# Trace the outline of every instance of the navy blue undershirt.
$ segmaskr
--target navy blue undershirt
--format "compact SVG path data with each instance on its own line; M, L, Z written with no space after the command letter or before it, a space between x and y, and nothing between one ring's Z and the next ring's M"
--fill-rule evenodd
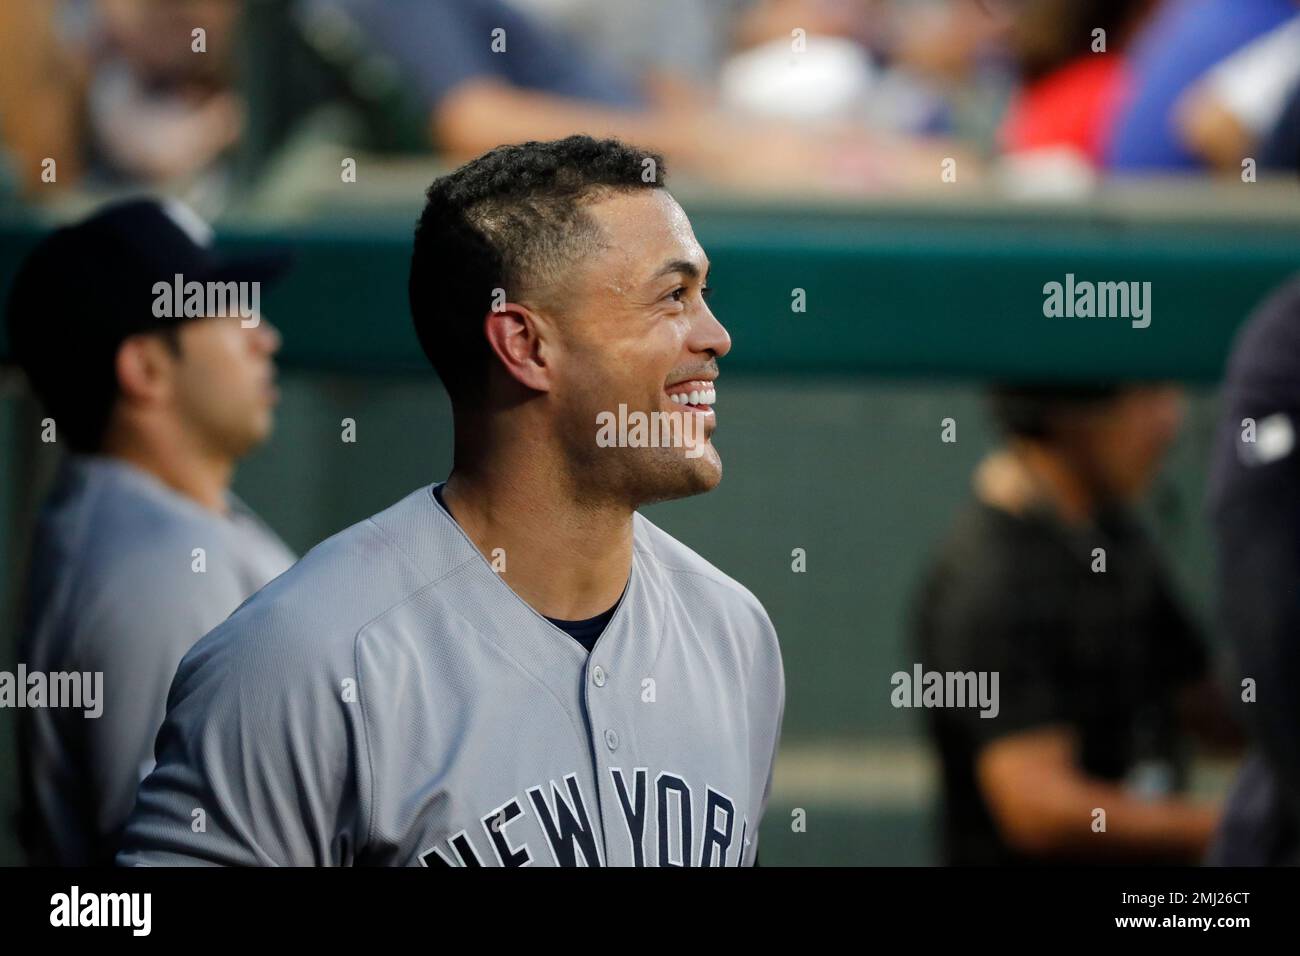
M564 631L590 653L594 645L613 616L618 606L617 602L610 609L594 617L576 621L546 617L551 624ZM454 516L442 496L442 486L437 484L434 488L434 495L438 503L449 516Z

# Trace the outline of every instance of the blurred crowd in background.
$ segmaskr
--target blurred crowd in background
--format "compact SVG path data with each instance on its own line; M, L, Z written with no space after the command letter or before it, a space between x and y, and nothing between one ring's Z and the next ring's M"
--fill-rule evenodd
M267 188L286 188L285 162L322 142L374 153L429 153L453 166L500 143L558 138L576 130L626 139L663 152L677 175L744 189L864 194L939 187L943 160L952 158L958 179L1050 194L1077 193L1110 174L1214 173L1231 176L1295 169L1300 158L1300 6L1290 0L659 0L25 0L0 8L0 180L4 192L39 202L69 188L107 192L148 189L178 196L209 216Z

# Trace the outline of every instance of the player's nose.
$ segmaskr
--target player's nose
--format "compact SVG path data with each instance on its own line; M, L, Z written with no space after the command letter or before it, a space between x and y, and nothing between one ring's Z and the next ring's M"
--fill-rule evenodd
M280 350L282 343L282 337L277 327L266 319L264 315L260 317L255 337L260 351L268 355L273 355Z
M721 357L728 353L731 347L731 338L726 329L706 304L692 332L690 345L693 352L711 352L717 357Z

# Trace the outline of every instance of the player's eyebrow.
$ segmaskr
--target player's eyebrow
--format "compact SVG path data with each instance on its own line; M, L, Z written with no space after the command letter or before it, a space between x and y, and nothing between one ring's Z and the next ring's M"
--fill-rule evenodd
M667 275L678 273L682 274L691 279L699 279L701 274L698 266L693 261L682 259L670 260L652 276L650 281L653 282ZM706 280L712 263L707 263L703 273Z

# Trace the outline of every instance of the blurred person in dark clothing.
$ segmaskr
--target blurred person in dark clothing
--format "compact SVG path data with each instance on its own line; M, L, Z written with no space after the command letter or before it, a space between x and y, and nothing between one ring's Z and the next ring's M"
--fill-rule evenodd
M215 298L186 296L183 310L167 298L179 274L187 285L255 288L284 269L282 258L226 259L214 252L206 224L180 203L136 200L113 205L82 222L56 230L41 241L21 266L8 301L6 318L12 352L48 413L45 438L68 450L35 529L18 660L29 681L22 694L59 674L79 676L96 699L79 707L29 705L18 712L22 797L20 836L31 863L47 865L110 865L140 781L153 766L153 742L163 719L169 686L183 653L255 591L290 566L295 556L229 488L236 463L270 436L276 399L273 356L279 346L279 333L256 310L260 292L214 309Z
M1254 748L1231 794L1208 862L1225 865L1300 865L1300 667L1300 601L1296 597L1300 575L1300 456L1295 445L1300 419L1300 279L1294 279L1267 299L1238 334L1224 379L1209 498L1215 541L1220 621L1232 649L1240 685L1244 718Z
M1005 444L986 457L975 474L973 495L929 569L915 603L914 629L919 660L926 671L999 674L997 710L987 718L974 708L940 707L927 711L930 732L942 763L942 825L944 860L951 864L1019 864L1035 862L1188 862L1200 859L1215 824L1216 810L1178 795L1186 780L1181 733L1190 727L1214 739L1216 693L1207 678L1207 655L1195 627L1175 596L1159 556L1128 508L1150 484L1181 423L1182 399L1176 387L1006 387L995 390L992 410L1007 436Z
M1259 155L1259 167L1284 170L1293 175L1300 172L1300 87L1297 87L1291 94L1280 115L1275 126L1260 144Z

